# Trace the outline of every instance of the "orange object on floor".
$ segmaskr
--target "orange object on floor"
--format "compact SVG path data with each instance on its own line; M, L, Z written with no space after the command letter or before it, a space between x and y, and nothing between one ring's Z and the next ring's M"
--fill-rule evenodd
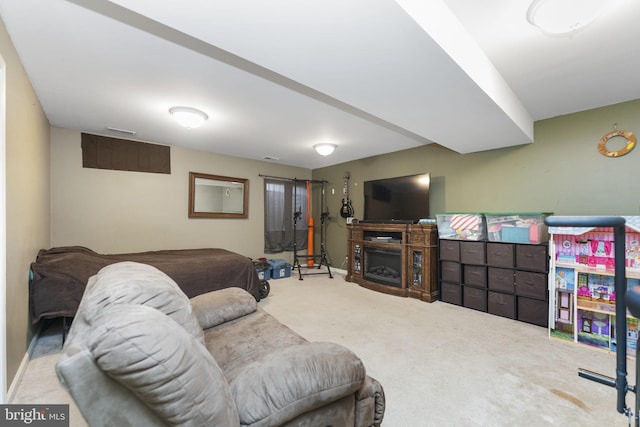
M308 224L308 231L307 254L308 255L307 262L307 267L314 267L314 220L311 213L311 194L310 181L306 181L307 197L307 202Z

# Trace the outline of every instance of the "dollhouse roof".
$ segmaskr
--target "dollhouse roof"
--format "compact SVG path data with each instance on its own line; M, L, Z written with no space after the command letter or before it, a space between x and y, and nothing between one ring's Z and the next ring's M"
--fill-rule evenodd
M592 231L607 231L607 228L595 227L557 227L548 227L549 234L576 235L580 235ZM625 231L640 232L640 216L620 216L625 219Z

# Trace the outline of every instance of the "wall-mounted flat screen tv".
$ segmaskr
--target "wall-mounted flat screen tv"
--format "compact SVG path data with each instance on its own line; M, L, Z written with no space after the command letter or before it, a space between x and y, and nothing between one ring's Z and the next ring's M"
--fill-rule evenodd
M401 221L414 222L420 219L429 218L429 197L430 173L423 173L414 175L364 181L364 221L373 222L377 221L384 222Z

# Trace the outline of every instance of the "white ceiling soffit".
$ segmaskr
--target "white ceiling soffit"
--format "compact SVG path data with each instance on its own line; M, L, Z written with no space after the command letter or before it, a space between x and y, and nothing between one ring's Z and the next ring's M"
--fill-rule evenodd
M397 0L398 4L411 16L432 39L440 45L447 54L491 99L513 122L529 140L526 142L533 142L533 119L491 61L447 6L439 0L430 1L416 0ZM464 152L471 152L463 149L455 151Z
M258 160L268 157L275 163L312 169L410 148L430 142L401 128L232 54L105 1L72 2L64 0L41 1L37 0L0 0L0 13L51 125L126 138L131 136L106 132L106 126L137 131L135 139ZM195 106L207 112L209 119L196 131L188 131L176 124L169 114L169 108L178 105ZM322 139L330 139L339 144L338 155L324 157L315 153L312 146ZM85 3L92 8L78 7L75 3Z
M252 0L240 2L232 0L188 0L159 2L154 0L115 0L111 1L137 14L126 14L104 1L70 0L186 47L211 54L213 48L218 59L405 135L421 143L437 142L457 152L464 153L529 143L533 141L533 122L504 80L444 4L439 0L349 0L329 0L313 2ZM178 30L170 33L163 26ZM194 39L204 42L207 46L199 45ZM143 15L157 22L146 20Z

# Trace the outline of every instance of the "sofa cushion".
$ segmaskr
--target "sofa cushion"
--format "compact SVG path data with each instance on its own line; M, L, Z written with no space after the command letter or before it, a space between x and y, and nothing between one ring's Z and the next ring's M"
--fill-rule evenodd
M91 279L93 282L83 297L83 311L86 316L93 316L93 313L99 313L107 307L113 305L127 304L144 305L154 308L169 316L184 328L200 342L204 343L203 331L194 313L189 299L169 276L151 265L133 262L121 262L104 267ZM87 323L91 323L89 318Z
M89 348L99 368L108 375L132 391L141 400L171 425L187 425L200 426L205 425L238 426L238 414L224 375L205 347L172 319L151 307L136 305L113 305L107 307L95 317L89 339Z
M365 369L360 359L348 349L337 344L325 342L314 342L301 344L270 353L260 360L252 363L230 382L230 389L236 404L242 426L266 426L279 425L301 414L319 407L353 393L362 385L365 378Z
M210 292L196 296L191 299L191 304L202 329L208 329L238 318L252 313L257 310L257 303L254 297L244 289L233 287Z

